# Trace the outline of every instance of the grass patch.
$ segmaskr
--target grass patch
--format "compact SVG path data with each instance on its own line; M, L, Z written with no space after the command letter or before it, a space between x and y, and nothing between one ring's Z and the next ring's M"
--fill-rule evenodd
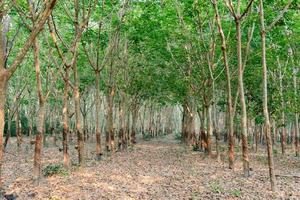
M212 192L216 193L220 193L224 192L224 189L220 186L219 182L215 181L217 182L214 181L210 183L209 182L209 186L212 191Z
M230 194L236 197L240 197L241 195L241 190L239 189L234 189L230 191Z
M49 164L51 165L47 165L43 170L43 175L47 177L53 176L55 175L64 176L68 176L69 174L69 172L65 169L64 168L62 165L58 164Z

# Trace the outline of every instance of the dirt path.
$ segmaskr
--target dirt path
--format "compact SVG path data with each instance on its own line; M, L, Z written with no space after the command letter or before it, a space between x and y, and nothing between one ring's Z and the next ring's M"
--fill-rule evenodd
M104 156L103 160L98 162L92 159L88 160L86 168L82 169L75 167L67 174L58 175L42 179L40 186L34 187L31 181L32 158L21 156L19 157L19 162L15 163L16 157L10 159L9 155L7 155L8 162L5 165L4 176L6 180L7 191L17 193L20 199L84 199L88 200L93 199L196 199L276 199L274 198L300 199L299 189L300 191L299 179L293 178L282 178L278 180L279 190L284 190L276 194L269 191L269 184L267 176L267 168L261 162L253 161L252 165L256 167L251 177L247 179L242 177L241 165L238 161L236 173L228 170L226 163L218 163L213 159L206 158L202 153L190 151L173 139L173 135L148 141L140 141L133 149L129 149L125 152L118 152L113 156ZM44 153L45 166L49 164L58 163L62 160L61 153L55 147L47 147ZM75 162L76 154L74 149L72 153ZM92 157L91 153L88 157Z

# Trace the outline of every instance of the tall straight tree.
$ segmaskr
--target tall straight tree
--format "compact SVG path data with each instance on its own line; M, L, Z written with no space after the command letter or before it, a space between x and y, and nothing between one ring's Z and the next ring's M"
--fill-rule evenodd
M219 12L217 2L218 4L217 0L212 0L212 3L215 11L216 19L220 37L221 39L221 48L223 56L223 60L225 67L226 74L227 98L227 117L228 115L227 123L229 140L229 147L228 151L229 159L229 168L234 170L234 138L233 117L232 97L231 86L231 75L229 66L228 62L227 49L226 40L222 26L221 19Z
M274 167L273 153L272 144L271 131L268 107L268 101L267 74L266 53L266 32L265 28L264 9L263 0L259 1L260 14L261 34L261 40L262 60L262 64L263 84L263 110L265 121L265 125L264 125L267 144L268 162L269 166L269 170L271 186L272 191L276 191L276 187Z
M267 74L266 53L266 33L282 18L284 14L288 9L291 3L291 1L288 2L288 3L282 11L268 27L265 27L264 10L264 4L263 0L260 0L259 3L260 22L261 30L261 38L262 62L263 84L263 110L265 121L265 127L264 125L267 144L268 161L269 167L269 171L271 186L272 191L276 191L276 182L274 168L273 151L272 146L272 142L271 131L268 107L268 95L267 78Z
M40 32L51 13L57 1L58 0L51 0L45 3L44 10L38 15L39 17L36 23L33 28L33 30L29 35L27 40L23 46L16 55L16 56L13 60L11 65L9 66L6 65L6 59L5 47L1 41L0 44L0 183L2 189L2 174L3 154L3 138L4 128L5 120L4 122L5 113L6 91L8 83L10 79L18 67L19 67L27 53L29 49L32 45L36 37ZM0 38L1 40L6 36L3 33L3 27L1 24L0 29ZM5 10L0 10L0 21L2 21L5 14ZM15 1L13 4L17 4Z
M249 156L248 144L247 133L247 113L245 95L244 89L243 72L242 47L242 43L241 24L244 18L248 13L250 9L253 2L253 0L250 0L247 5L245 10L242 14L241 11L241 0L237 0L237 8L235 12L233 4L231 0L225 0L226 5L231 14L234 18L236 28L237 50L238 73L238 87L240 100L241 110L242 108L241 120L242 142L243 165L244 177L250 177Z
M84 147L84 137L83 133L81 129L80 108L79 78L78 75L77 63L78 53L79 44L82 37L83 32L86 30L88 22L97 2L96 0L90 0L87 13L84 7L83 11L80 18L79 16L80 12L80 5L78 0L73 0L74 11L74 15L72 19L74 27L74 36L68 49L66 53L62 51L58 44L56 36L57 34L61 43L66 47L66 42L62 39L53 19L51 21L48 25L51 33L51 37L59 56L61 59L64 67L65 73L62 73L63 78L65 83L64 94L64 103L63 114L64 124L63 122L65 128L63 134L65 140L63 141L64 148L65 166L68 166L69 160L68 162L69 157L67 151L67 132L68 126L66 122L67 120L67 105L65 101L68 100L68 96L69 86L73 87L73 95L75 107L75 126L77 135L78 147L78 159L81 166L85 166ZM73 70L74 80L74 84L71 84L69 75L71 67ZM71 54L71 58L72 59L68 60L67 54Z

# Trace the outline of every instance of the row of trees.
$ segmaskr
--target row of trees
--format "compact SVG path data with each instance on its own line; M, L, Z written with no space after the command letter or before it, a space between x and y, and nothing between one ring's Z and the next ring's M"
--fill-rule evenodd
M93 0L58 1L54 0L42 1L37 0L19 1L1 1L0 92L0 169L3 162L3 150L9 143L13 123L16 130L18 147L22 145L22 137L26 133L31 137L35 134L35 140L29 139L35 145L34 164L34 179L39 180L41 168L41 154L46 134L62 136L63 162L66 169L71 165L69 151L70 137L77 136L78 162L81 167L85 165L85 145L95 143L95 158L100 160L104 148L111 153L136 143L136 134L141 132L145 135L155 136L161 133L180 132L183 143L204 151L210 156L214 150L212 142L216 142L216 151L218 160L221 153L221 136L228 145L229 168L235 170L235 154L236 138L241 140L244 176L250 176L249 146L262 140L266 142L272 191L276 188L272 147L280 141L282 154L286 153L288 140L292 145L295 155L299 156L299 43L299 4L295 1L283 1L267 2L251 0L247 1L216 0L206 1L193 0L183 1L131 1L127 0L117 1ZM105 134L105 142L101 141ZM6 137L3 141L4 132Z

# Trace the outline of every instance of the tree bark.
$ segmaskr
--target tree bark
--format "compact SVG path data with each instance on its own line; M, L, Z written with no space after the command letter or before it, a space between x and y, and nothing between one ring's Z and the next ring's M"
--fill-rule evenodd
M100 159L102 154L101 149L101 137L100 124L100 120L99 116L100 112L100 88L99 84L100 80L100 72L99 70L95 72L96 78L95 85L96 83L96 95L95 93L96 101L96 107L95 118L96 136L96 157L98 160Z
M80 167L85 165L84 146L84 135L81 128L80 109L80 101L79 84L79 80L77 68L77 62L75 61L73 65L74 84L74 88L73 89L74 93L74 97L75 113L75 128L77 136L78 154L78 159Z
M73 58L74 59L72 65L74 81L74 86L73 88L74 96L73 96L75 108L75 124L77 137L78 153L78 158L79 164L81 167L85 166L84 144L84 135L82 131L81 125L80 108L80 101L79 82L78 71L77 67L77 63L78 51L77 53L78 46L78 42L75 42L74 46L72 50ZM82 31L79 26L79 4L78 0L74 0L75 13L74 16L74 27L75 29L74 34L75 39Z
M246 105L244 87L243 78L243 74L242 53L242 49L241 28L241 20L238 18L236 18L235 23L236 23L237 39L237 48L238 68L238 85L240 93L240 102L242 110L241 117L241 122L242 140L242 144L243 164L243 168L245 178L250 176L249 157L248 147L247 136L247 116ZM240 9L238 9L237 17L238 16L240 16Z
M295 154L297 158L299 155L299 150L300 152L299 147L299 114L297 110L295 112L295 123L294 121L295 127ZM297 99L298 96L297 91L298 87L297 89L297 75L298 69L295 68L293 74L293 82L294 90L295 102L300 102Z
M229 169L235 170L234 169L234 144L235 146L234 138L233 117L232 97L231 86L231 77L230 70L228 62L227 54L227 50L226 39L223 30L221 22L221 17L220 17L216 0L212 1L214 7L218 29L222 44L221 47L223 57L223 61L225 66L226 76L227 97L227 114L228 118L227 122L228 130L228 134L229 138L228 142L229 142L228 146Z
M212 122L211 109L211 105L210 105L206 107L205 106L207 117L207 131L206 142L207 146L206 153L210 156L212 155L211 140L213 133Z
M138 105L135 101L137 100L134 100L133 104L132 113L132 122L131 135L130 140L131 138L131 145L135 144L136 142L136 134L137 126L136 128L137 123L138 113L139 107L138 109Z
M39 44L37 39L35 39L34 42L33 46L34 52L34 62L36 74L36 84L39 103L38 115L36 120L37 124L37 132L35 144L34 161L34 167L33 171L34 179L38 184L39 177L40 179L41 165L41 159L42 145L42 141L44 136L44 132L45 104L45 98L43 97L42 90L42 85L40 71L39 49Z
M261 41L262 49L262 63L263 83L263 110L265 121L265 133L267 145L268 161L269 167L269 171L271 186L272 191L276 191L276 180L274 170L274 163L273 156L272 141L270 129L270 124L268 108L268 100L267 79L267 74L266 53L266 40L265 36L266 32L265 27L264 17L263 0L260 0L260 15L261 31L261 35L262 43Z
M126 147L126 132L125 134L126 129L125 112L125 94L122 90L121 93L120 91L121 99L119 110L120 129L119 132L119 148L121 149L125 149Z
M108 151L114 152L115 150L114 131L113 112L113 102L115 93L115 89L113 85L111 85L110 88L109 94L107 97L108 106L107 117L107 122L106 127L107 125L106 136L106 147Z
M70 160L68 144L69 126L68 106L69 100L69 68L65 68L65 78L64 85L63 104L63 108L62 112L63 116L63 134L62 132L63 139L62 143L63 147L64 166L65 168L69 168L70 166Z
M0 69L0 188L1 190L3 185L2 174L3 156L3 137L5 122L5 109L6 97L7 81L7 77ZM3 60L0 60L0 65L2 61ZM1 65L0 68L1 70ZM1 51L0 53L1 55Z
M286 136L285 112L285 105L283 91L283 79L282 68L279 60L277 57L277 61L279 66L279 82L280 88L279 88L281 103L281 136L280 140L281 142L281 150L283 155L285 154Z

